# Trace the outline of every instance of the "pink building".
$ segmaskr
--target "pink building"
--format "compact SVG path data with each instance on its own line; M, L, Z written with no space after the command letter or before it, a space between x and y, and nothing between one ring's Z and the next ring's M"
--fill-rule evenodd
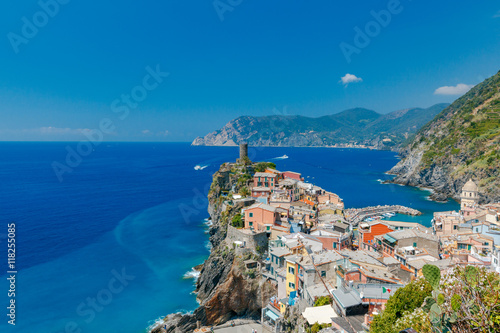
M285 171L287 172L283 172L282 175L284 178L288 178L293 179L298 181L302 181L305 179L303 178L302 178L300 173L298 173L290 171Z
M255 173L253 178L254 180L254 187L267 187L272 189L276 186L277 180L278 175L273 173L263 172L259 172Z
M278 210L278 208L262 203L258 203L244 209L245 224L245 229L251 229L257 231L271 231L271 228L275 223L280 224L281 222L281 214Z
M263 197L268 198L270 197L271 189L268 187L253 187L252 190L252 197L256 198L260 198ZM268 199L267 201L269 201Z

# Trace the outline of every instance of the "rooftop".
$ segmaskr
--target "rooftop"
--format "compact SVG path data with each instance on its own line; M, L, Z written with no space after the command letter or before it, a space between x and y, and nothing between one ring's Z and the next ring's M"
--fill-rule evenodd
M424 238L430 240L435 241L439 240L437 236L430 233L423 232L417 229L409 229L407 230L402 230L390 232L385 235L387 235L397 240L405 239L408 238L417 237Z
M355 251L347 250L343 250L339 253L347 257L353 261L380 266L385 266L384 264L370 255L365 251L361 250Z
M316 254L312 255L313 260L315 265L319 265L331 262L335 262L343 259L343 256L338 253L339 252L332 250L334 251L328 251L318 254Z
M277 177L277 175L273 173L261 172L256 172L254 175L254 177L268 177L273 178Z
M291 254L291 253L287 247L276 247L270 249L270 254L278 257L282 257Z

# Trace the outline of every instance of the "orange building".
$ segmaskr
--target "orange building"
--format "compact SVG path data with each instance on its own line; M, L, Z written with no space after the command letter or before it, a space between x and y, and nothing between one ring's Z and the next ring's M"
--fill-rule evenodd
M359 249L366 250L371 250L375 242L374 237L379 235L383 235L390 232L395 230L382 222L373 222L369 223L363 222L359 224L358 232L359 234Z

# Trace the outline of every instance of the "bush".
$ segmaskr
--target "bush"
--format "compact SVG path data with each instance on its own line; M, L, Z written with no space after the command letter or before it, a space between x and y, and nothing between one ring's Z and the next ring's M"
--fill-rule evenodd
M255 168L255 172L264 172L267 168L276 169L276 164L271 162L260 162L256 164Z
M244 223L242 219L242 215L239 213L232 218L232 222L231 225L236 228L242 228L244 227Z
M250 194L250 193L249 189L245 186L244 186L239 190L239 194L243 196L244 197L249 196Z
M320 324L316 322L316 323L309 328L308 331L309 332L313 333L317 333L324 328L330 327L332 325L330 324Z
M329 304L332 304L332 301L330 297L328 296L322 296L317 299L316 300L314 304L315 308L317 306L321 306Z
M384 311L380 314L375 316L370 327L370 332L375 333L384 333L399 332L399 330L395 329L394 325L398 319L404 316L408 312L412 312L417 308L421 306L425 298L430 296L432 291L431 285L423 279L418 279L420 280L413 281L407 285L397 290L395 294L390 297L387 303Z

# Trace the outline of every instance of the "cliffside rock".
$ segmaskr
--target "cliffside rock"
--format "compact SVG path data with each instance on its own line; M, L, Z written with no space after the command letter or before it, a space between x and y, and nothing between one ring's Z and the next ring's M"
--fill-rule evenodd
M231 173L233 166L224 164L213 176L213 181L208 197L208 211L211 217L212 225L209 230L210 240L212 247L211 253L201 269L196 285L197 298L201 305L191 314L172 314L165 317L164 322L151 330L152 333L172 332L174 333L191 332L199 326L222 324L234 316L242 316L260 318L260 310L262 306L262 300L266 300L274 294L273 287L269 284L261 282L260 276L253 278L246 277L241 267L241 259L235 257L234 252L226 246L224 241L227 233L227 225L233 216L240 211L244 203L235 203L227 207L221 195L222 191L229 191L238 184L238 173ZM242 166L242 173L247 168L252 168L252 166Z
M436 190L430 197L436 200L444 200L448 197L459 198L462 187L470 177L478 184L480 192L480 202L500 201L500 72L476 86L445 109L419 131L413 140L401 150L402 160L388 172L397 176L392 181L406 185L426 187Z

